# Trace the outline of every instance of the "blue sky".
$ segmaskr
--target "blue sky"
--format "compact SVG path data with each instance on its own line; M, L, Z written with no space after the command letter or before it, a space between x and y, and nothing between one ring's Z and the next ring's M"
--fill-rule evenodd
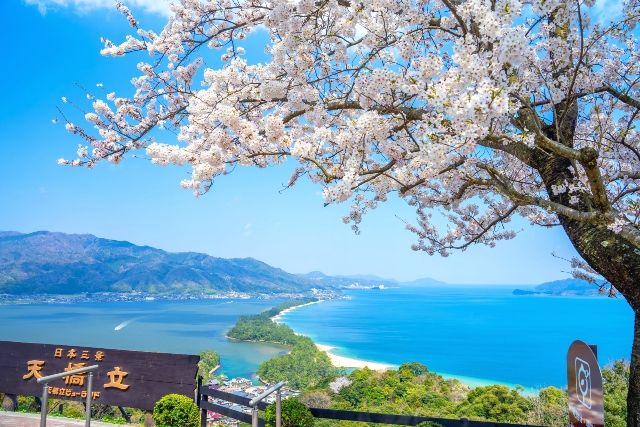
M50 123L64 95L83 104L84 94L75 85L80 84L99 94L114 90L122 94L130 93L129 79L136 74L136 58L102 58L99 53L101 36L119 42L130 30L125 19L112 8L110 0L12 0L0 2L0 15L5 17L0 33L0 42L4 55L1 76L3 101L0 105L0 156L3 162L0 172L0 230L34 231L43 230L94 234L98 236L154 246L171 251L196 251L222 257L253 257L294 273L319 270L329 274L373 274L401 280L430 277L453 283L529 284L566 277L567 263L552 256L552 251L569 259L575 252L561 229L532 228L524 221L514 222L521 234L514 240L500 243L496 249L478 247L444 258L411 251L412 234L406 231L400 218L413 220L413 211L396 199L367 215L357 236L339 219L346 213L347 205L324 207L319 187L304 181L288 191L280 191L289 177L292 165L264 170L239 168L229 176L219 178L209 194L197 199L178 185L187 176L184 168L152 166L142 159L129 159L120 165L101 165L92 171L56 166L59 157L73 157L79 140L65 132L63 126ZM129 3L144 27L160 29L166 19L157 1L136 0ZM220 52L211 52L211 58L219 58Z

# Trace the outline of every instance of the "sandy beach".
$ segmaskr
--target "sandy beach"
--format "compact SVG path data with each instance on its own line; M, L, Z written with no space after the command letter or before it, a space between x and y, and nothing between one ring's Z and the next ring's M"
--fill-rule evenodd
M327 353L333 365L337 367L346 368L362 368L367 367L372 370L383 371L396 368L394 365L368 361L351 358L337 355L331 352L335 347L320 344L316 344L318 349Z
M317 300L319 301L315 301L304 304L291 307L281 311L280 313L275 316L271 317L271 320L276 323L281 323L281 317L286 314L291 312L297 309L307 306L323 302L325 300Z
M366 361L337 355L330 352L336 347L320 344L316 344L318 349L327 353L333 365L342 368L362 368L367 367L373 370L382 371L395 368L395 366L393 365L376 362ZM280 312L278 315L271 317L271 320L276 323L282 323L281 317L286 314L303 307L322 302L324 301L322 300L312 302L288 308Z

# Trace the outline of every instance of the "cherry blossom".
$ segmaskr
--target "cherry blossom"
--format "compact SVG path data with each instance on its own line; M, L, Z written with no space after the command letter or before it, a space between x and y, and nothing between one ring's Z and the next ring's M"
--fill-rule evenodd
M60 160L60 164L93 167L98 161L120 162L129 151L144 150L155 165L190 165L191 173L180 184L198 195L208 192L217 176L231 172L237 166L267 167L292 158L299 163L287 185L294 185L302 175L323 186L324 203L350 202L351 210L344 220L357 230L363 215L394 194L416 208L416 220L406 226L418 237L413 249L446 255L474 244L494 245L517 234L508 225L516 214L541 227L562 226L583 259L583 275L596 272L612 283L640 312L640 206L637 195L640 190L640 50L637 42L640 0L625 0L620 17L606 25L591 18L594 1L526 0L278 0L184 0L172 6L172 15L161 33L141 29L130 10L121 3L116 6L136 32L119 44L103 38L103 56L139 55L138 76L134 78L132 96L108 93L103 101L88 93L94 111L86 113L87 129L68 121L66 129L86 140L75 160ZM269 34L264 49L270 59L265 63L251 63L243 52L250 50L246 36L259 29ZM639 403L629 411L640 415ZM223 66L211 68L219 57ZM447 228L435 226L445 219ZM634 391L640 402L640 389Z
M127 99L110 92L104 102L87 93L95 111L84 116L97 132L85 131L68 122L66 130L82 135L94 150L75 164L92 166L101 159L117 162L130 150L145 149L155 164L190 164L193 174L181 184L199 194L207 192L217 175L227 173L235 164L264 167L294 156L299 161L304 175L323 185L326 204L354 199L350 218L356 219L392 192L416 206L418 222L408 227L419 236L415 248L444 255L473 243L490 244L515 235L503 228L514 214L523 215L536 224L552 225L560 214L570 218L599 215L610 229L628 236L636 245L640 240L636 199L638 186L637 81L639 57L634 30L638 20L638 1L627 1L623 19L606 26L590 22L587 2L501 0L437 1L377 0L361 4L345 0L268 2L243 0L207 1L186 0L172 7L173 14L161 34L140 29L130 10L118 1L117 8L138 32L117 45L105 39L102 54L116 56L144 51L157 59L137 64L141 74L133 80L135 94ZM539 149L575 163L571 181L547 184L538 169L522 158ZM270 41L265 47L272 60L265 64L251 64L242 58L245 36L259 26L269 31ZM570 146L549 135L560 105L571 102L579 111L560 114L576 123ZM151 130L156 126L176 131L179 141L156 141ZM431 226L432 210L450 219L451 226L444 232ZM203 57L214 55L221 50L222 68L203 68ZM597 201L591 212L583 212L584 197ZM566 204L551 199L568 196Z

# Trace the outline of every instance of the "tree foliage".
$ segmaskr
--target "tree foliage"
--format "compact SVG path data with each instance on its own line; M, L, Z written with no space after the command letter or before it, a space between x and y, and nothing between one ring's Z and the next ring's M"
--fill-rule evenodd
M234 326L226 335L230 338L247 341L256 341L271 342L291 346L296 344L300 338L291 328L286 325L273 322L271 318L279 314L286 309L315 301L315 299L302 299L282 303L275 306L256 315L246 316L241 316Z
M272 317L277 315L285 309L315 301L314 299L304 299L282 303L257 315L249 316L242 316L227 334L228 337L241 340L270 342L285 345L291 348L288 354L277 356L262 363L259 367L257 373L261 379L270 382L287 381L289 386L296 389L307 389L320 386L325 384L339 374L339 370L334 367L326 353L319 350L311 339L297 334L289 326L272 322Z
M153 413L153 418L157 427L200 427L200 412L193 400L185 396L177 394L168 394L156 402Z
M324 385L339 374L339 370L332 365L331 361L326 353L319 350L309 338L305 337L300 337L288 354L275 357L262 363L259 367L257 373L261 379L271 382L287 381L289 386L295 389L305 389L312 388Z
M307 304L318 301L316 298L303 298L295 300L289 301L278 304L275 306L262 312L261 315L270 318L276 316L285 310L295 307Z
M254 315L252 316L241 316L232 329L226 334L230 338L247 341L257 341L277 343L290 346L295 344L299 338L291 328L283 324L278 324L271 321L270 318L262 315Z
M372 412L408 414L444 418L470 418L480 420L560 427L566 426L568 421L568 402L567 391L552 386L541 389L536 396L524 396L520 388L510 389L502 385L479 387L471 390L458 381L445 379L429 371L424 365L417 363L406 363L397 369L380 373L365 368L354 371L348 376L348 381L341 381L342 386L334 392L331 387L321 390L312 390L300 398L314 406L313 402L320 401L324 407ZM622 426L626 424L626 401L629 364L622 359L602 370L604 382L605 425ZM335 425L351 426L346 422Z
M200 354L200 359L198 363L198 375L202 376L204 384L205 383L210 380L213 376L211 371L216 367L220 365L220 357L218 353L214 351L205 351Z
M333 402L334 408L376 412L408 414L431 416L454 416L456 406L463 394L466 394L467 388L456 380L446 380L434 373L430 373L424 365L418 363L402 364L398 370L390 370L383 372L377 372L366 368L353 371L348 377L350 384L341 388L335 395Z
M282 411L281 413L282 427L314 427L315 419L307 407L297 399L294 398L290 398L282 401ZM275 427L276 423L276 404L274 403L267 407L265 414L265 420L269 427Z
M627 404L626 400L629 376L629 364L624 361L620 360L615 362L610 366L602 370L604 399L605 423L608 427L622 427L626 425L627 411Z
M485 387L479 387L472 390L464 401L460 404L456 410L456 414L462 417L477 419L482 419L500 422L515 423L524 423L527 419L527 414L532 408L531 401L520 395L517 391L502 385L494 385Z
M555 387L547 387L540 390L539 395L532 398L532 410L529 414L529 424L540 425L552 427L565 427L568 422L568 400L567 391L559 389Z

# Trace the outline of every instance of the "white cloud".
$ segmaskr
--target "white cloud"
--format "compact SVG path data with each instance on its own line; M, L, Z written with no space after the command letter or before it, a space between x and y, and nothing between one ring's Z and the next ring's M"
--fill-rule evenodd
M243 235L246 237L250 237L253 233L253 228L251 223L247 223L243 228Z
M49 10L59 8L70 8L74 9L78 12L83 13L89 12L98 9L111 9L115 10L115 0L25 0L26 4L36 6L41 14L46 14ZM123 3L132 10L134 14L140 11L155 13L164 16L170 16L170 0L124 0Z

